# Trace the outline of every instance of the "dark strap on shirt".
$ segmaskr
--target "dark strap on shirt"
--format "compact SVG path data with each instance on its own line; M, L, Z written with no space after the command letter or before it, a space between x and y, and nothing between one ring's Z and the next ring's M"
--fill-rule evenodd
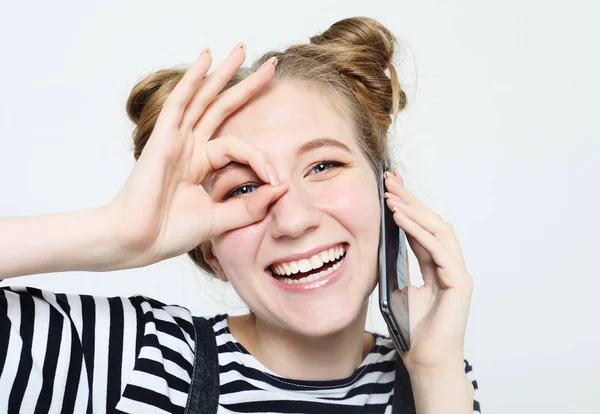
M193 317L195 333L195 359L194 366L188 399L186 405L185 414L216 414L218 409L219 389L219 375L218 352L216 342L216 337L213 328L206 318L199 317Z
M416 414L416 410L414 400L409 374L399 354L396 363L396 371L394 389L393 407L392 412L394 414Z
M219 391L219 376L218 353L215 334L213 328L206 318L199 317L193 317L195 333L195 360L190 389L186 406L185 414L216 414L218 409ZM416 414L412 389L408 372L399 354L396 363L396 373L394 386L393 409L393 414Z

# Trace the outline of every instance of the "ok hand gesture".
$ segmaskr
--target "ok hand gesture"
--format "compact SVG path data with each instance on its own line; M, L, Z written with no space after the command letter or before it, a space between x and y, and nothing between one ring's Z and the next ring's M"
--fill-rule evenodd
M242 43L234 49L226 60L211 75L206 76L212 61L210 50L206 50L183 76L165 102L152 133L126 183L108 207L124 246L125 256L122 268L143 266L188 252L204 241L229 230L247 225L262 219L269 205L286 191L284 186L277 187L273 171L262 152L232 135L210 140L213 134L228 115L240 107L269 82L275 71L276 59L265 62L255 73L223 93L219 94L245 60L245 48ZM265 183L247 197L238 197L223 203L215 202L200 184L211 172L223 167L232 161L248 164Z

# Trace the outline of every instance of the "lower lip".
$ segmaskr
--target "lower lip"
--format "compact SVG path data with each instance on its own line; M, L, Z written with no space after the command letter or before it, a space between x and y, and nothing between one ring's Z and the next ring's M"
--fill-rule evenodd
M307 292L326 287L337 281L342 275L345 269L348 258L348 249L340 266L340 267L328 275L317 280L304 283L290 284L285 283L275 278L270 271L266 271L277 286L285 290L296 293Z

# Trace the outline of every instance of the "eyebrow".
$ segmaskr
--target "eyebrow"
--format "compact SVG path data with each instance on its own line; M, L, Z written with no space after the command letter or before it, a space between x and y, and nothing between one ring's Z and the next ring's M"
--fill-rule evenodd
M300 156L307 152L320 148L327 146L331 146L339 148L351 154L353 153L348 146L341 142L335 139L328 137L319 137L307 142L300 147L296 152L296 156Z
M351 154L353 153L347 145L335 139L328 137L319 137L305 143L297 149L296 154L297 157L314 150L324 147L330 146L339 148ZM230 170L237 169L248 169L252 167L235 161L232 161L224 167L213 172L208 179L208 184L209 188L212 188L221 176Z

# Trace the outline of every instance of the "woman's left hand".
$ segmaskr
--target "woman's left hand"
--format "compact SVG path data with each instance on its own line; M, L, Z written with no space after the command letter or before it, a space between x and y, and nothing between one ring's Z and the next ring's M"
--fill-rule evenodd
M463 368L463 351L465 334L473 287L473 279L466 269L460 246L451 226L406 190L402 179L399 174L386 173L385 178L387 206L392 210L395 223L405 231L410 246L417 258L424 283L420 288L409 284L403 291L408 294L410 329L410 350L401 354L404 363L410 372L421 370L431 371Z

